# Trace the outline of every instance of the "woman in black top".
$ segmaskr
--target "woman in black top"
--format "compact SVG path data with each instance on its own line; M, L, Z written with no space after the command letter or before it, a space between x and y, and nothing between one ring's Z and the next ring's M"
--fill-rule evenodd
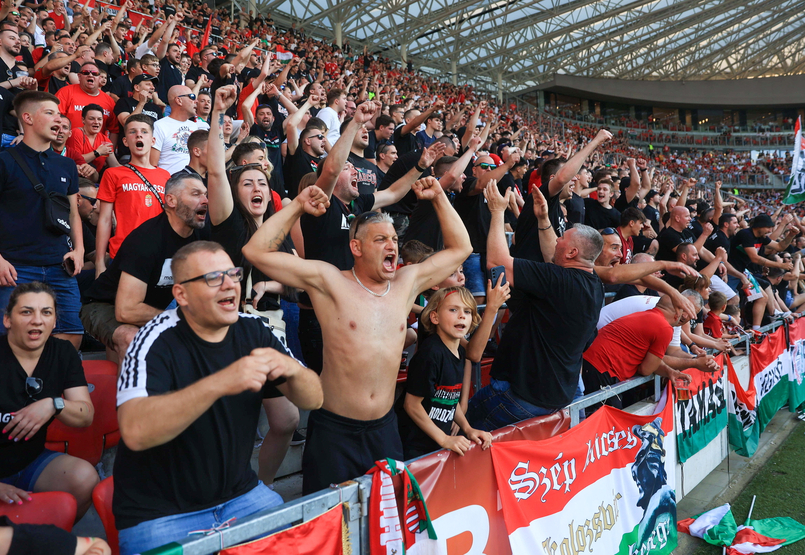
M241 303L244 311L267 316L278 338L285 344L284 327L279 301L282 285L269 279L251 266L241 253L242 249L264 220L275 213L280 197L269 188L270 175L258 164L248 164L234 170L227 179L224 159L223 116L237 96L234 87L226 86L218 89L214 98L208 146L208 197L210 201L210 219L212 226L212 239L220 243L236 265L244 267L246 285L242 289ZM267 485L271 484L284 458L299 420L299 410L285 396L264 400L263 404L269 423L269 430L260 449L258 477Z
M92 423L94 411L78 354L69 342L51 337L56 321L55 295L48 285L37 282L18 285L11 294L3 321L8 333L0 338L0 461L0 502L21 504L30 499L28 492L63 491L73 494L78 504L76 520L80 520L91 504L91 492L100 479L92 465L81 459L45 449L48 425L56 418L68 426L85 427Z

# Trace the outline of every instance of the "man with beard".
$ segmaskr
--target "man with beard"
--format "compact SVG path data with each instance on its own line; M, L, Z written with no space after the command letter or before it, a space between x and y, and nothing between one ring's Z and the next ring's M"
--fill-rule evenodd
M86 330L110 349L122 360L129 345L140 327L173 304L173 276L170 268L173 254L182 247L194 241L209 238L209 233L204 229L208 205L206 188L198 177L181 173L171 177L165 184L165 209L157 216L146 221L130 233L123 242L108 269L101 274L85 294L81 317ZM133 157L138 156L137 162L143 163L142 154L145 133L130 119L127 123L127 139L134 136L135 144L129 144ZM108 240L108 236L101 237L99 220L99 234L95 245L101 246L101 239ZM99 247L96 253L96 263L103 258Z
M62 114L70 119L73 129L77 129L83 125L82 111L88 104L97 104L102 108L104 117L100 132L107 133L112 144L116 143L119 126L114 113L114 102L110 96L101 90L100 73L96 64L91 62L82 65L78 75L79 83L61 88L56 95L60 102L60 109Z
M58 51L48 55L48 60L46 64L35 72L35 78L37 79L40 90L55 94L63 88L71 84L69 80L72 62L83 56L85 52L90 51L89 47L81 46L73 55Z
M364 124L355 136L348 159L348 160L355 168L357 172L357 180L358 192L361 194L372 194L377 190L380 178L377 166L364 158L364 152L369 143L369 132ZM351 118L345 120L340 129L344 130L351 120Z
M265 143L268 159L273 167L270 178L270 188L285 197L285 183L282 168L283 164L281 150L281 146L285 139L284 122L285 118L280 113L275 111L276 101L272 98L274 105L268 104L262 104L257 107L255 121L250 130L250 135L258 137Z

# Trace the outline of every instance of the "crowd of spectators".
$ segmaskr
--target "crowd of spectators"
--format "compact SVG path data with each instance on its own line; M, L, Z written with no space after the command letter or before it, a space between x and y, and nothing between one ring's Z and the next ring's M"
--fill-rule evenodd
M442 447L462 455L474 445L488 449L493 429L562 409L585 392L640 374L686 382L685 368L713 369L712 351L730 350L723 331L756 330L770 318L788 317L805 302L801 249L805 248L805 223L801 209L782 209L778 193L736 194L690 176L697 171L754 171L742 154L728 152L642 153L623 136L591 124L566 125L545 113L532 117L465 87L446 84L373 54L312 39L301 29L278 29L268 16L230 16L198 3L126 3L116 10L57 1L2 5L0 24L0 110L4 114L0 158L0 307L4 311L0 379L0 500L25 504L30 491L65 490L76 497L79 519L88 510L98 475L86 461L44 448L50 422L87 427L95 415L78 352L98 349L119 365L117 402L121 441L115 459L113 508L123 553L139 553L283 502L270 486L291 443L304 441L303 490L310 493L362 474L379 459L412 457ZM469 367L485 353L494 355L490 384L470 398ZM258 472L249 466L260 410L266 412L270 431L261 441ZM403 349L417 343L403 395L395 396ZM296 438L300 409L311 410L306 438ZM511 316L498 341L495 337L505 302ZM605 306L605 289L617 300ZM782 170L786 161L764 160Z

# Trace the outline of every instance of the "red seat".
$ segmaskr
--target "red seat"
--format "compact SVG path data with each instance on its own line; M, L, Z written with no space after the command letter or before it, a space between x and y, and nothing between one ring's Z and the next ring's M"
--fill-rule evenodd
M92 495L94 506L100 518L107 536L107 542L111 548L112 555L119 555L119 549L118 531L116 527L115 520L112 510L113 486L113 477L108 477L99 483L94 489Z
M109 375L117 377L118 365L113 362L106 360L84 360L82 364L85 376L101 374Z
M77 503L72 494L59 491L31 493L32 501L25 501L20 505L0 504L0 516L6 516L15 523L26 524L50 524L71 532L76 517Z
M95 412L93 423L89 427L83 428L76 428L67 426L56 420L48 428L46 447L54 451L63 452L84 459L94 466L100 461L104 449L117 445L120 439L119 427L116 412L116 402L117 380L116 375L102 374L87 374L87 381L90 388L90 395L94 406Z

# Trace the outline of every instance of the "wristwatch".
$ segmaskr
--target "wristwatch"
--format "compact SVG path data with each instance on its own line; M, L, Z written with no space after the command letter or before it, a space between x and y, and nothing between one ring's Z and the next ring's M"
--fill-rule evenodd
M62 412L65 407L64 399L60 397L55 397L57 398L53 398L53 404L55 411L55 416L57 416Z
M95 158L99 158L100 156L100 154L96 151L98 150L93 150L93 155L94 153Z

